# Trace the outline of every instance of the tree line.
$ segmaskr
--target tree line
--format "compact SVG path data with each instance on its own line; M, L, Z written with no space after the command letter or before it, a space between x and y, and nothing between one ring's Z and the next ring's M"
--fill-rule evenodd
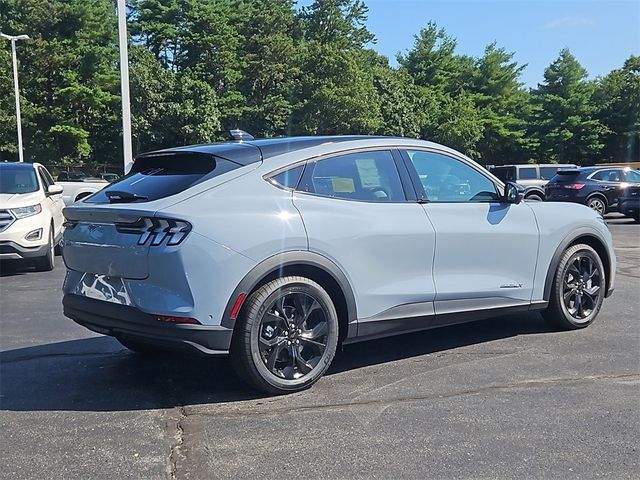
M394 65L374 50L375 37L366 27L368 8L362 0L318 0L300 9L293 0L132 0L128 5L133 143L135 152L224 139L226 130L238 127L260 137L327 134L379 134L423 138L452 146L484 164L543 162L587 164L611 161L640 160L640 56L630 56L623 65L601 78L590 80L586 71L567 48L545 69L543 82L533 89L526 89L520 79L526 65L517 63L511 51L492 42L478 58L456 52L456 40L433 22L426 23ZM28 33L33 40L18 43L25 155L29 161L70 164L121 163L121 114L116 14L113 0L0 0L0 29L8 34ZM7 42L0 50L0 161L17 159L11 54Z

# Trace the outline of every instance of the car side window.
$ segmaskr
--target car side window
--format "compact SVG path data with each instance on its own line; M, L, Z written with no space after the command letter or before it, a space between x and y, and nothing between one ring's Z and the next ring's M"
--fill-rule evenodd
M640 171L636 170L630 170L625 172L625 175L626 181L636 183L640 183Z
M537 170L536 172L536 167L519 167L519 179L524 180L528 180L537 179L538 177Z
M45 173L43 168L38 168L38 173L43 186L43 190L44 190L46 194L47 191L49 186L53 184L53 181L50 182Z
M308 163L299 190L322 196L372 202L401 202L406 200L399 173L392 155L390 151L367 151L340 155Z
M540 178L544 180L550 180L557 172L559 168L557 167L541 167L543 166L539 167L540 173Z
M621 170L609 169L599 171L592 175L591 179L609 182L621 182L623 177Z
M279 186L284 187L290 189L295 189L297 186L301 176L304 169L304 164L289 169L285 171L279 173L268 178L270 182Z
M55 183L54 179L53 178L47 169L43 167L41 167L41 171L44 177L47 181L49 185L54 185Z
M461 161L443 154L432 152L407 150L407 154L416 171L428 200L434 202L479 202L494 201L499 199L495 184L491 180L475 169Z

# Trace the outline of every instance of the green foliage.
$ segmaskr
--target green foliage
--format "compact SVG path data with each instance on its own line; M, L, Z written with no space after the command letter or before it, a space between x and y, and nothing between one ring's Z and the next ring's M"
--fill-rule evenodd
M597 108L592 100L595 89L595 84L586 80L587 72L567 49L563 49L557 59L545 70L544 81L533 93L533 102L537 109L535 113L532 127L540 146L538 153L538 161L552 161L560 163L592 164L601 158L600 153L604 146L602 140L608 129L596 118Z
M409 50L398 56L398 68L371 49L376 40L366 26L368 9L363 0L317 0L298 10L294 0L130 0L129 11L132 128L136 153L176 145L214 141L225 137L224 131L237 127L263 137L316 134L380 134L430 139L456 148L487 164L560 161L587 164L599 161L638 160L640 144L640 57L631 56L621 68L594 82L588 81L586 72L566 49L546 70L544 83L530 92L519 81L525 66L515 61L513 54L495 44L488 45L479 59L456 53L456 40L431 21L418 34ZM49 163L121 163L121 118L119 64L115 8L113 0L0 0L0 25L5 33L28 33L33 40L18 43L19 69L26 159ZM17 154L11 54L6 41L0 47L0 160L16 160Z
M599 81L595 95L595 102L600 108L598 118L610 130L605 137L604 157L612 161L638 161L640 157L640 56L631 56L625 62L622 68L613 71Z

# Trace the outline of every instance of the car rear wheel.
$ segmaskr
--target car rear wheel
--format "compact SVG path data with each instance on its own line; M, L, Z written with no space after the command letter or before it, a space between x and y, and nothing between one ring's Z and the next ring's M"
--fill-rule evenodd
M330 296L319 284L305 277L291 276L274 280L261 287L251 295L244 306L235 331L232 346L232 361L238 374L250 385L267 393L278 394L299 391L310 387L326 372L334 356L338 340L338 320L336 311Z
M544 200L540 194L534 193L535 194L531 194L525 197L526 200L537 201L542 201Z
M554 279L549 306L543 313L544 317L555 326L566 330L583 328L591 324L596 318L603 302L605 291L605 272L603 264L597 252L590 246L583 244L579 244L566 249L560 261Z
M602 198L598 196L593 196L595 197L590 197L587 201L587 205L595 211L602 216L606 213L606 203Z
M50 227L49 240L47 246L47 252L44 256L35 258L34 263L36 270L41 271L50 271L54 269L55 265L55 255L54 250L55 248L53 234L53 226Z

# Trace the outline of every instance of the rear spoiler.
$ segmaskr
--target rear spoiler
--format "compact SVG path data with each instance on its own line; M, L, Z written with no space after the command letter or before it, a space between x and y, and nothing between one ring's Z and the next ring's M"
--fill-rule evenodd
M576 174L580 173L579 169L575 168L568 168L564 169L559 169L557 172L557 174L562 175L569 175Z

